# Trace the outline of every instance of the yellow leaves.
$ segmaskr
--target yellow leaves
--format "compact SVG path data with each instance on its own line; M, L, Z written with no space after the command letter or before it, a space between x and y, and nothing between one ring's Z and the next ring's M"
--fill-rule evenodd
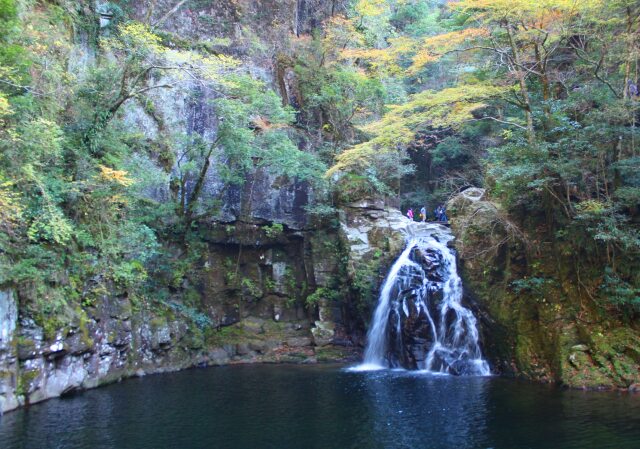
M11 109L8 101L6 97L0 91L0 124L2 124L2 118L12 114L13 111Z
M119 25L118 28L120 39L118 43L121 45L126 45L138 49L142 49L154 52L160 52L163 48L160 37L153 33L148 25L138 22L130 22Z
M455 49L460 45L464 43L471 45L470 41L489 36L488 30L481 28L468 28L462 30L428 37L424 39L420 48L413 58L413 65L407 70L411 74L415 74L427 64L436 61L445 53Z
M450 3L450 8L470 14L476 19L487 21L499 21L522 22L536 25L543 27L576 14L603 0L482 0L460 0Z
M591 199L580 202L576 207L579 212L583 213L587 213L596 215L605 212L609 206L611 205L607 203L600 200Z
M130 22L118 26L118 32L115 36L102 39L101 43L104 49L118 54L128 60L128 64L137 68L151 67L170 72L173 80L186 81L197 79L201 81L207 81L230 87L234 84L225 79L225 74L235 69L240 65L240 61L228 55L220 54L206 56L194 51L172 49L163 45L161 38L152 31L148 25L137 22Z
M392 106L387 114L380 120L366 125L362 129L374 136L371 140L355 146L339 155L336 159L336 163L327 173L328 177L340 171L347 171L358 168L366 167L368 162L374 155L385 152L395 151L409 144L414 139L415 133L421 128L428 127L449 127L456 128L472 118L472 112L486 106L486 100L502 95L508 88L484 84L476 84L445 89L441 91L424 91L412 96L408 103L401 105Z
M383 49L369 48L347 48L341 52L341 59L354 59L358 58L367 60L373 69L384 68L393 73L402 71L397 63L401 57L413 53L412 64L406 71L413 76L427 64L438 60L445 54L458 48L463 44L472 45L475 40L489 36L489 31L484 28L468 28L462 30L428 37L423 39L413 39L405 36L389 39L389 46Z
M462 30L429 37L424 40L423 46L435 50L440 49L453 48L458 45L467 41L475 39L479 37L486 37L490 34L485 28L467 28Z
M364 40L362 34L358 32L352 19L351 19L337 15L325 22L323 27L325 34L323 41L325 46L334 46L334 49L343 48L349 45L360 45L364 43Z
M128 172L123 170L116 170L102 165L98 165L100 172L96 177L97 181L116 187L128 187L135 183L134 179L128 177ZM117 208L126 207L128 204L128 200L126 196L114 192L115 189L110 188L110 194L105 199L108 203Z
M383 14L387 11L388 7L388 0L358 0L354 8L357 14L363 16L368 17L372 17L379 16Z
M165 61L176 69L173 75L177 78L190 79L197 78L233 88L233 83L225 79L224 75L235 69L240 65L240 61L230 56L224 55L218 55L204 56L198 53L190 51L181 51L170 49L165 49L163 53Z
M100 172L98 178L102 181L108 183L113 183L122 186L127 187L133 184L136 181L126 176L129 172L122 170L115 170L110 168L103 165L99 165Z
M402 72L400 68L397 64L397 62L401 56L413 52L420 42L414 39L405 36L401 37L389 39L389 47L383 49L369 48L347 48L341 52L340 59L364 59L368 61L373 69L384 69L394 73Z

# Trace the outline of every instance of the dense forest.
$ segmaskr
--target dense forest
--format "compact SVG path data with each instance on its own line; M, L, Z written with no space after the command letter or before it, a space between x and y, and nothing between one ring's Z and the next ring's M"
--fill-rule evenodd
M258 288L239 274L240 254L214 267L202 261L213 228L227 232L250 221L257 171L287 184L302 184L312 192L303 210L313 229L336 228L340 206L366 198L388 198L404 209L426 206L429 211L470 187L484 188L498 212L492 228L475 231L488 242L482 257L503 244L520 253L512 260L484 268L484 279L525 302L544 303L562 320L592 319L605 334L607 326L632 326L640 311L640 98L639 94L640 4L633 0L463 0L457 1L363 0L323 2L327 12L306 29L285 28L274 19L268 26L284 31L269 40L255 31L226 24L220 17L192 13L207 2L196 0L168 2L105 2L53 0L0 0L0 286L16 290L22 310L53 335L72 316L83 316L108 294L126 296L136 309L172 308L203 329L219 327L201 306L195 273L219 270L244 293ZM186 131L170 122L171 95L181 95L189 102L204 98L211 125ZM220 32L196 40L164 26L183 13ZM230 2L224 17L239 23L263 20L247 1ZM320 296L337 294L299 284L300 302L312 312ZM277 220L260 221L260 234L277 240L290 226ZM247 200L230 221L224 209L231 194ZM251 65L253 60L269 60L277 76L269 79ZM139 130L135 110L144 114L149 133ZM497 244L491 237L495 225L506 231ZM171 301L177 295L184 299L178 306Z

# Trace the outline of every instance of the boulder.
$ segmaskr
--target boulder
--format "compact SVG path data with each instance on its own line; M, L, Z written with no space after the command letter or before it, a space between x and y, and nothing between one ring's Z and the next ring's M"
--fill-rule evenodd
M335 324L332 322L320 321L316 321L315 326L311 330L313 337L313 341L316 346L325 346L332 343L335 335Z

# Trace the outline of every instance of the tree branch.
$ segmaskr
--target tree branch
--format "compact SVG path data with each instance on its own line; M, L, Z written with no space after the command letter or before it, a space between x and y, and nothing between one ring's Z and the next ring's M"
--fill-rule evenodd
M154 29L161 25L172 15L179 10L180 7L184 5L187 1L188 0L182 0L179 2L156 22L152 24L151 28Z
M484 120L489 120L496 121L496 122L516 127L526 131L527 129L526 127L513 122L502 120L499 119L491 116L486 116L481 118L475 119L471 119L464 122L474 122Z

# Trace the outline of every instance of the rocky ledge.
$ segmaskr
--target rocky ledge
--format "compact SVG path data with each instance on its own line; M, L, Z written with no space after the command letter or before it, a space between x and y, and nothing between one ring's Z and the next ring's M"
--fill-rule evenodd
M334 329L324 331L316 330L307 319L281 322L248 316L232 326L203 332L186 324L185 319L157 315L135 310L126 299L106 298L96 310L85 316L86 320L73 320L50 336L30 318L19 315L15 295L10 291L1 291L0 296L0 413L62 395L71 391L92 388L129 377L180 370L187 368L242 363L313 363L327 361L349 361L359 358L357 348L333 345ZM325 327L331 324L322 322Z

